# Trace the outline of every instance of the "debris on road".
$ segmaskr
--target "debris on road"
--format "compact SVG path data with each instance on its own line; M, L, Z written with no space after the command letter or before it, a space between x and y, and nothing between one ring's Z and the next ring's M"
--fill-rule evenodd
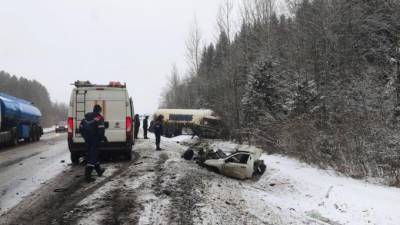
M67 191L68 188L58 188L53 190L55 191L53 192L63 192Z
M186 160L192 160L194 155L194 151L191 149L186 150L182 155L182 159L183 158Z
M171 190L164 189L166 190L163 190L163 193L168 196L169 196L173 193L172 192Z

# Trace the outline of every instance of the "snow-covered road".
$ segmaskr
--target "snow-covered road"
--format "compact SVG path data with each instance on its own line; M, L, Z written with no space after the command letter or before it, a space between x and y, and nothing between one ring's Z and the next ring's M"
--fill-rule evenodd
M163 138L162 145L163 151L155 151L154 139L145 140L138 139L134 148L135 159L130 162L112 160L104 164L107 169L104 177L96 179L95 183L87 184L81 176L84 167L70 167L59 162L69 157L65 143L57 138L48 140L45 145L39 144L40 148L23 149L18 157L12 158L7 151L0 153L0 157L8 156L8 161L1 161L0 168L7 168L8 172L1 171L0 177L5 183L0 183L0 187L10 187L2 199L8 199L9 205L14 202L16 190L21 187L34 186L39 182L48 181L11 211L2 224L27 224L31 225L52 224L80 224L84 225L107 224L138 224L142 225L159 224L271 224L275 225L296 224L343 224L359 225L363 224L392 225L400 224L400 205L400 189L383 186L341 176L330 170L322 170L280 155L263 155L268 168L266 173L258 179L242 181L228 178L199 166L193 161L185 161L180 156L194 140L187 136L168 139ZM222 149L228 152L238 147L235 143L210 141L212 147ZM27 174L36 179L30 181L11 177L11 174ZM44 158L54 162L47 165ZM36 167L36 173L27 169ZM38 173L43 177L31 176ZM21 192L23 197L29 192ZM16 172L20 166L22 172ZM10 161L15 161L10 168ZM53 191L61 188L61 192Z

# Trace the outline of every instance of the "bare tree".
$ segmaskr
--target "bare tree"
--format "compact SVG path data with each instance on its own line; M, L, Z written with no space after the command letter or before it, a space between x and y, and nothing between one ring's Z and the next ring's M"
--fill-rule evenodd
M302 2L302 0L285 0L287 6L289 11L291 14L295 14L296 11L299 6Z
M179 105L177 104L179 101L178 90L181 83L179 75L179 72L176 65L174 63L172 66L171 73L168 78L168 83L164 90L162 104L161 102L162 107L166 107L170 108L172 107L176 107Z
M242 20L247 21L253 24L256 23L264 23L268 22L275 11L275 0L242 0L242 2L240 10L242 18Z
M232 1L233 0L225 0L225 2L221 5L220 5L218 13L217 20L218 33L225 32L228 37L229 41L231 41L233 33L233 13L234 5Z
M242 2L240 6L240 13L242 25L243 24L249 25L252 21L252 4L253 0L242 0Z
M192 76L196 76L198 72L200 65L202 51L201 53L201 44L202 38L201 31L198 24L197 18L195 15L194 20L192 26L190 29L189 37L186 42L186 58L189 68L189 74Z

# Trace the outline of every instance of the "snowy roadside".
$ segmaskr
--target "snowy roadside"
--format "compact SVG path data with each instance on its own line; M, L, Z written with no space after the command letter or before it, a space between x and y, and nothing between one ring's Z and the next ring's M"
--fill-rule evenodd
M323 170L284 156L278 155L267 155L263 154L262 159L266 162L267 168L266 172L257 182L249 181L243 182L242 188L240 193L246 200L248 208L255 214L261 218L265 217L265 210L271 210L282 217L292 218L293 222L298 223L346 224L359 225L363 224L394 225L400 224L400 189L381 185L368 183L368 182L338 175L334 170ZM212 147L231 151L239 146L229 142L213 142Z
M46 134L52 133L55 132L55 128L57 127L53 126L52 127L44 128L43 129L43 133Z

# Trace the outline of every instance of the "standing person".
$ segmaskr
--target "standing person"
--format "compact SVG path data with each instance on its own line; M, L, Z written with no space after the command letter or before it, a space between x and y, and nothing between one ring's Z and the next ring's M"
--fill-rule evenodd
M152 123L152 124L156 140L156 150L163 150L160 148L161 136L163 132L163 116L161 115L159 115L154 122L153 120Z
M98 176L102 176L105 170L104 168L101 168L100 163L98 159L98 146L101 141L107 141L105 134L105 128L104 119L101 113L102 109L100 105L95 105L92 112L86 114L84 119L80 123L79 129L84 139L87 146L88 156L88 162L85 169L85 178L88 182L95 181L91 176L93 169L97 172Z
M140 121L139 116L137 113L134 117L134 138L137 139L138 139L138 134L140 127Z
M145 116L145 119L143 121L143 125L144 139L148 139L147 135L148 127L148 120L149 116Z

